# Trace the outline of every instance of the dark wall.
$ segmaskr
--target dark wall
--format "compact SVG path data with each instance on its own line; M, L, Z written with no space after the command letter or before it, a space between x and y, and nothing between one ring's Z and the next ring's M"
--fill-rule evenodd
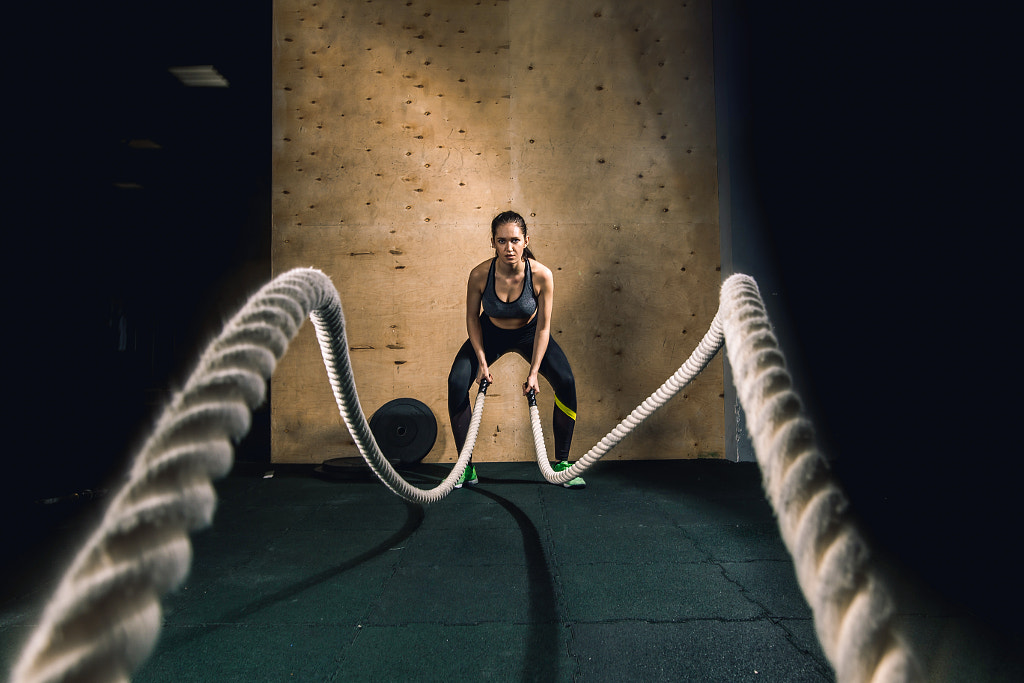
M186 2L58 4L10 20L17 27L8 81L7 192L6 299L9 313L4 342L7 376L5 475L1 480L7 563L74 507L67 497L113 486L172 388L183 382L198 352L251 290L269 278L271 2ZM169 66L213 64L231 83L227 89L186 88L167 71ZM251 435L239 447L239 458L269 459L269 421L266 410L257 413ZM160 149L140 148L131 141L152 140ZM44 506L35 501L61 498L63 503Z
M725 176L725 213L731 229L733 272L751 273L759 283L799 390L857 511L879 544L896 554L921 578L987 618L1014 629L1012 611L1022 603L1013 590L1012 539L1016 536L1018 472L1013 393L1018 377L1009 327L1019 306L1013 303L1011 227L1021 222L1011 213L1017 157L1012 141L1016 108L1007 85L1012 79L1009 43L1002 27L1010 23L987 7L897 3L883 7L806 2L761 3L721 0L715 3L716 83L720 105L719 147Z

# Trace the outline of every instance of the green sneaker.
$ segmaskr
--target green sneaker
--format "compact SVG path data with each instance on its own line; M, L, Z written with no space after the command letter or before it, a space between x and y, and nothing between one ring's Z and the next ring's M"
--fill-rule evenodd
M478 482L477 474L473 464L469 463L455 484L455 488L461 488L464 486L475 486Z
M580 488L585 488L586 484L583 478L579 477L576 477L562 484L564 487L573 489ZM568 469L572 466L567 460L554 463L553 470L557 472L563 471Z

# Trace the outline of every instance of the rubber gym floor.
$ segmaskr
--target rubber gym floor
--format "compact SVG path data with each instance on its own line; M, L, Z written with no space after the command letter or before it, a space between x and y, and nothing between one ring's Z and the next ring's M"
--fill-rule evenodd
M219 503L212 527L193 534L194 559L188 580L164 599L164 623L156 649L134 676L134 681L834 681L816 637L810 611L800 591L754 464L690 460L598 463L586 475L587 489L569 490L543 482L534 462L478 464L480 482L427 507L405 503L370 476L323 477L311 467L242 463L217 484ZM982 627L962 612L914 589L898 611L917 652L926 652L926 681L1020 681L1024 670L1011 639ZM8 571L0 616L0 658L8 670L74 548L102 511L102 501L91 501L56 520L45 542L29 550L19 572ZM448 466L421 464L403 474L419 487L433 487Z

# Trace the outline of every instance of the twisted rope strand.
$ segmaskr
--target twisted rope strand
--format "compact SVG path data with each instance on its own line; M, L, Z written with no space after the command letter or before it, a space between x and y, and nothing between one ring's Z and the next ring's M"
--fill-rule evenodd
M545 445L539 410L535 404L530 405L531 424L538 466L547 481L554 484L562 484L580 475L595 463L659 408L665 404L687 385L707 366L723 345L724 338L720 321L716 314L708 331L696 348L677 371L583 456L565 470L556 473L549 463Z
M269 283L229 322L221 336L208 346L186 386L173 396L136 457L124 483L110 503L97 530L87 540L69 566L12 671L13 681L124 680L148 655L157 639L161 618L159 597L182 582L191 564L191 546L187 533L209 524L216 503L210 480L227 473L232 460L230 440L242 437L249 429L252 409L265 399L265 382L290 337L300 324L302 304L295 304L294 297L304 295L303 288L294 286L290 276Z
M225 326L223 332L206 347L184 387L173 395L135 457L125 482L111 501L97 530L88 538L67 569L12 670L12 680L18 683L125 680L146 659L157 639L161 620L160 597L182 584L192 561L188 533L210 525L217 498L210 479L225 476L232 464L232 442L241 439L249 430L252 410L265 400L266 382L307 315L313 319L331 383L345 421L374 471L398 494L415 502L431 502L450 492L470 456L484 405L483 395L478 396L471 427L472 437L448 479L431 492L422 492L402 481L380 452L361 411L353 380L337 291L324 273L311 269L297 269L283 274L261 288Z
M889 588L877 569L870 564L871 550L849 509L848 501L815 442L813 426L803 413L802 404L794 390L755 281L746 275L733 275L722 286L720 311L735 384L745 413L768 498L776 514L782 539L794 560L798 582L813 612L817 635L839 681L890 683L921 680L920 665L893 621L893 600Z
M125 681L150 653L160 632L160 596L182 584L192 561L188 533L210 524L217 499L210 479L225 476L232 463L232 442L248 432L252 410L265 400L266 382L306 316L312 320L339 411L367 463L390 490L411 502L432 503L448 494L468 462L477 437L485 398L485 386L477 396L466 444L449 476L430 492L416 488L399 476L380 452L358 403L338 293L323 272L298 268L277 277L255 294L204 352L184 388L172 397L136 458L123 487L112 500L98 529L89 537L63 577L11 673L15 683L70 681ZM794 392L755 282L747 276L733 276L723 284L720 308L703 340L679 370L571 468L554 474L547 461L537 408L530 409L539 465L547 481L562 484L588 468L702 371L725 342L770 502L776 513L783 540L794 559L798 581L813 611L819 639L840 681L911 681L919 677L918 664L892 622L892 600L881 576L868 564L871 552L849 514L847 501L815 445L813 431Z
M478 434L485 398L485 387L478 393L465 443L458 459L448 476L436 488L425 490L415 487L398 474L380 451L358 402L344 328L344 319L337 293L333 293L333 297L322 307L311 314L330 382L340 414L362 455L378 478L395 494L410 502L425 504L436 502L450 493L469 462Z
M579 475L691 381L703 369L724 343L732 361L734 380L745 412L769 500L777 515L781 536L795 562L799 584L813 611L818 636L840 682L895 682L917 680L920 676L918 664L893 623L893 601L883 580L869 564L870 550L849 511L847 498L831 475L826 459L816 448L813 427L803 412L755 282L747 276L733 275L723 283L720 308L704 338L682 367L666 382L569 469L554 473L548 462L539 409L531 402L530 415L538 464L548 482L559 484Z

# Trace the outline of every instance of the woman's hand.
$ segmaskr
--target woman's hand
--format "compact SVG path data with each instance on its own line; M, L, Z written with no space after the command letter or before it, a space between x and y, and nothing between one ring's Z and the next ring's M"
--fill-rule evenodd
M528 395L531 390L537 395L540 393L538 375L534 373L529 375L526 382L523 385L523 396Z
M478 371L477 376L475 381L479 384L482 380L486 380L489 383L493 383L493 378L489 372L489 368L485 363L481 363Z

